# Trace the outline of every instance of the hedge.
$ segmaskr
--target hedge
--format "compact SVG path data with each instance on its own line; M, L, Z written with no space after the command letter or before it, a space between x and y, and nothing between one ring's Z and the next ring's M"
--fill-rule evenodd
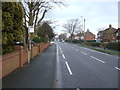
M106 48L114 50L120 51L120 42L111 42L107 44L106 43Z
M32 41L34 41L36 43L44 42L44 40L39 38L40 37L35 37L35 39L34 37Z

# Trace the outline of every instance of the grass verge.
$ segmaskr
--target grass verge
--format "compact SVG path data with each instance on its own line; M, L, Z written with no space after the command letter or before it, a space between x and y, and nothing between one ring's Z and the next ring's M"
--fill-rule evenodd
M120 56L120 52L114 52L106 50L99 49L92 47L84 45L78 45L80 46L92 49L98 51L105 53L112 54L112 55L116 55Z

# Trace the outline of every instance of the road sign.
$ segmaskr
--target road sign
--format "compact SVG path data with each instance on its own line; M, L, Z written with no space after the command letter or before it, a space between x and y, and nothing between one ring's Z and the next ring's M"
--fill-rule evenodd
M29 34L30 33L34 33L34 27L33 26L29 26L28 29Z

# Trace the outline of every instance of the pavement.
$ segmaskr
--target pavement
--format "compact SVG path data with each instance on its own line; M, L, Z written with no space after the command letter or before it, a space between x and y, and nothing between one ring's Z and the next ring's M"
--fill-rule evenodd
M61 67L61 72L62 84L62 88L118 88L119 85L120 87L120 83L117 83L120 81L118 75L119 77L120 69L119 67L120 61L118 56L111 55L97 51L87 48L78 46L78 45L68 43L64 43L58 42L57 44L59 48L58 53L59 51L59 59Z
M54 81L56 76L55 76L56 60L56 47L57 46L53 45L51 46L50 46L41 54L34 58L34 60L32 60L30 64L25 65L24 67L13 72L6 77L2 79L2 84L3 88L53 88L54 86L55 81Z

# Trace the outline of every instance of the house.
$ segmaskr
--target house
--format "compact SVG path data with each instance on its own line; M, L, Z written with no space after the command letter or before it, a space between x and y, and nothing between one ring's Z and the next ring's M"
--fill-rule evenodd
M101 42L112 42L116 41L116 33L114 33L118 30L117 29L113 28L111 24L108 26L110 27L106 29L98 32L97 37L97 39Z
M73 34L72 39L73 40L83 40L84 39L84 35L83 32L79 32L81 33Z
M120 28L118 28L115 33L116 35L116 41L120 41Z
M85 40L95 40L95 36L91 31L90 33L89 28L85 33Z

